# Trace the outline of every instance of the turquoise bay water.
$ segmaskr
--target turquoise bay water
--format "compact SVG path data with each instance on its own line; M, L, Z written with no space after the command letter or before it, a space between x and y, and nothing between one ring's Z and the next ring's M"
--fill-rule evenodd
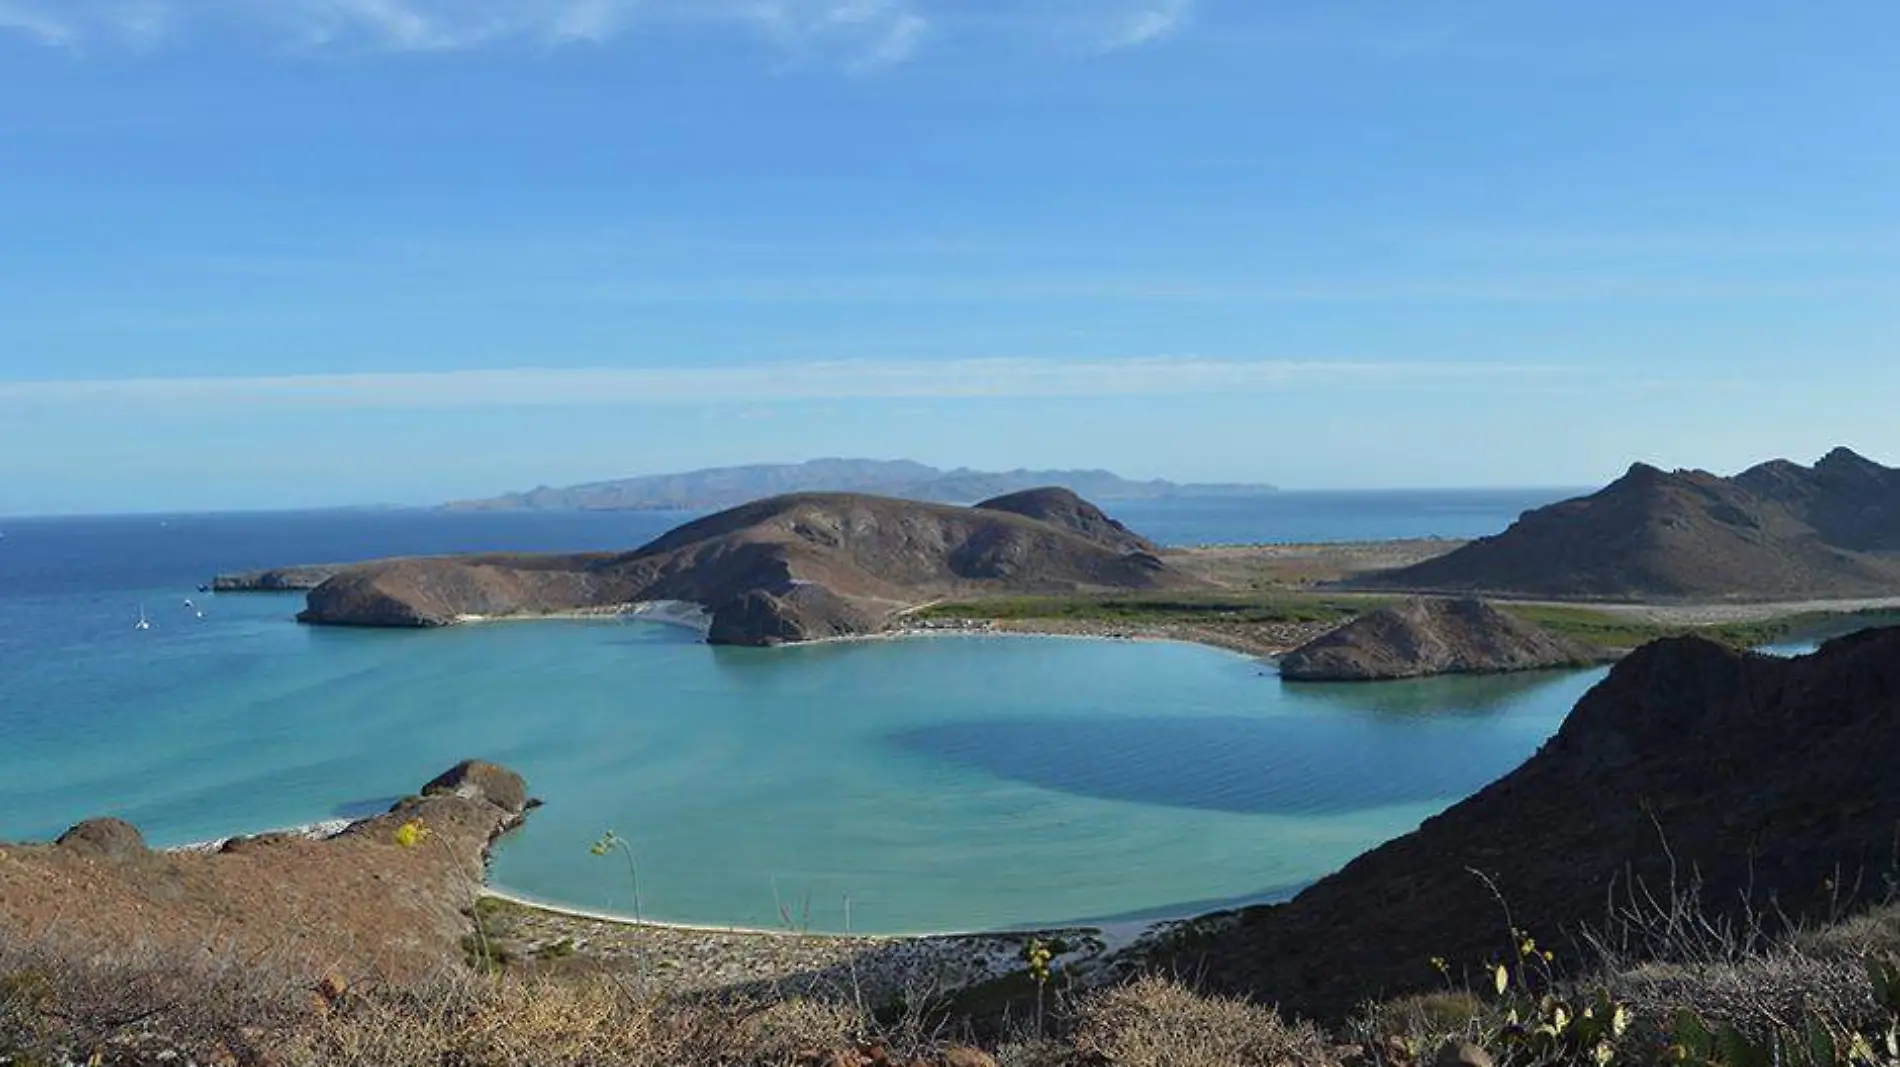
M197 595L194 584L223 566L493 547L583 547L636 542L678 520L671 516L515 517L334 515L10 522L0 546L0 838L46 838L88 814L121 814L166 845L376 811L457 759L477 755L518 767L548 804L498 850L495 884L550 901L624 912L632 908L624 865L590 855L588 845L610 827L634 845L647 917L715 925L780 926L782 910L821 929L859 931L910 932L1140 917L1284 895L1508 771L1544 741L1597 672L1343 687L1288 686L1255 661L1200 647L1150 643L951 637L763 651L707 648L689 632L641 622L502 623L430 633L305 629L290 621L300 597ZM130 629L142 602L156 627Z

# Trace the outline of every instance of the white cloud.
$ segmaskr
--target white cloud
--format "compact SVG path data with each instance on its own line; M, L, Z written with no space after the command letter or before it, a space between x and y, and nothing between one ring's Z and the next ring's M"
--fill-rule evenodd
M60 47L72 47L83 33L83 27L68 14L62 14L26 0L0 0L0 33L11 32L22 34L39 44Z
M930 28L930 22L910 0L754 0L748 3L668 5L654 16L677 19L712 17L754 27L792 55L808 61L827 53L844 54L851 69L870 70L903 62L913 55Z
M1150 44L1177 33L1191 18L1194 0L1141 0L1133 7L1076 6L1075 0L1024 0L1002 19L958 11L958 0L0 0L0 43L10 32L39 44L82 51L108 46L147 48L190 34L220 33L268 45L395 52L433 52L504 46L603 45L644 29L697 27L735 31L766 41L797 63L866 71L902 64L938 36L981 38L995 31L1085 39L1092 51L1108 52Z
M745 403L847 399L1171 396L1268 392L1296 388L1428 388L1482 384L1488 388L1570 384L1580 380L1580 373L1568 367L1458 362L1356 362L1161 357L1085 361L1009 358L932 361L830 361L691 367L461 370L437 372L287 375L283 376L27 381L0 381L0 407L128 406L151 412L231 407L462 408Z
M1117 17L1101 37L1098 47L1104 53L1150 45L1175 34L1183 29L1191 19L1194 8L1194 0L1159 0L1144 4Z

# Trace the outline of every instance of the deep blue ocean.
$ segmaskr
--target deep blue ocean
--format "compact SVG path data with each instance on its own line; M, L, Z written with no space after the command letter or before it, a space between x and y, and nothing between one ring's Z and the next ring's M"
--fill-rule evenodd
M610 827L634 844L646 917L711 925L776 926L785 905L818 928L855 930L917 932L1179 914L1212 904L1281 897L1507 772L1546 739L1598 671L1334 688L1282 684L1267 664L1198 646L1049 639L951 637L775 650L710 649L686 631L650 623L552 621L407 633L298 627L299 595L198 593L214 572L287 564L482 550L631 548L689 516L657 513L456 513L393 511L0 519L0 839L45 839L88 815L121 814L164 846L372 812L462 757L481 756L519 768L547 803L496 855L495 884L557 903L631 911L624 869L589 855L588 845ZM1111 510L1135 529L1170 544L1475 536L1500 530L1522 511L1568 494L1554 490L1318 494L1122 503Z

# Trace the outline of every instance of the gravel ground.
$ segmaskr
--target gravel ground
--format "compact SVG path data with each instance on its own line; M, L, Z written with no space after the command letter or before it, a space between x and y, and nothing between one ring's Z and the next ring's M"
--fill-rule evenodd
M1082 973L1097 965L1116 944L1128 940L1093 928L1014 933L913 937L860 937L734 930L699 929L645 924L529 904L492 894L482 901L484 928L494 948L539 965L609 971L633 988L671 995L706 992L811 996L881 1006L901 995L915 1001L1021 971L1024 946L1032 936L1067 950L1057 955L1056 964Z

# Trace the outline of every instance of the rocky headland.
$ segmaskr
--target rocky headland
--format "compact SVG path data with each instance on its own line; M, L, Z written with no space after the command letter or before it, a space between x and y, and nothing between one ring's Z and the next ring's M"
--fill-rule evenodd
M1292 681L1362 681L1389 680L1458 673L1495 673L1586 666L1613 658L1609 653L1557 636L1477 599L1412 598L1394 606L1370 612L1299 647L1279 660L1280 676Z
M1209 921L1153 963L1303 1013L1336 1018L1368 1000L1443 986L1434 958L1475 983L1511 951L1513 927L1574 955L1587 928L1620 938L1634 955L1656 948L1614 915L1668 909L1693 887L1695 922L1763 922L1772 927L1830 919L1883 897L1896 873L1896 834L1900 832L1900 784L1889 755L1900 748L1900 627L1837 638L1813 654L1792 660L1747 653L1699 638L1664 639L1634 651L1579 703L1557 734L1520 768L1408 834L1362 856L1282 905L1246 910Z
M904 612L920 604L953 597L1190 589L1206 584L1157 556L1153 546L1068 490L1046 489L1014 494L968 508L851 494L799 494L758 501L686 524L632 552L559 555L492 555L385 560L345 567L310 590L300 621L325 625L432 627L479 619L617 611L648 602L697 604L707 615L710 641L723 644L768 645L880 633L901 625Z
M1729 479L1695 469L1669 472L1641 463L1598 493L1528 512L1504 532L1475 541L1438 558L1348 581L1352 588L1590 600L1800 600L1900 595L1900 473L1839 447L1809 468L1783 460L1768 461Z
M348 566L347 564L329 564L325 565L304 565L222 574L213 578L209 585L211 591L222 593L245 592L306 592L317 587Z

